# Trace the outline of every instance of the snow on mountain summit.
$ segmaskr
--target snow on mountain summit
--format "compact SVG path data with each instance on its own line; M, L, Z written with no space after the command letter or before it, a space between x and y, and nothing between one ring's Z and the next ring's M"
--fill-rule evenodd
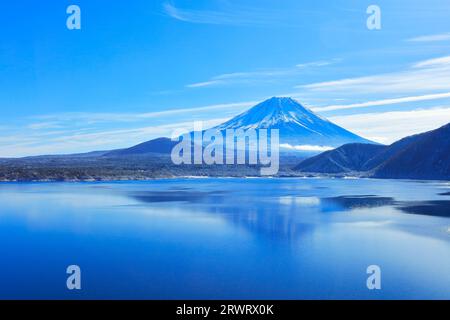
M319 116L293 99L288 97L273 97L253 107L247 111L216 127L217 130L236 129L279 129L280 135L280 141L282 144L299 145L310 145L331 146L336 147L348 143L361 142L369 143L371 142L340 127L324 118Z
M316 115L310 110L303 106L292 98L284 97L274 97L261 103L240 115L223 124L218 127L227 129L232 128L251 129L262 129L273 128L274 126L289 123L295 123L307 129L317 121L327 121Z

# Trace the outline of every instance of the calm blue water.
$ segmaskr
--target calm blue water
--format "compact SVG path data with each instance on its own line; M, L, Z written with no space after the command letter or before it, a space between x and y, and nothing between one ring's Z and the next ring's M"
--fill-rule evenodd
M386 299L397 298L450 299L450 195L450 183L374 180L295 179L180 179L147 182L105 183L68 183L0 184L0 298L39 299L61 298L166 299L267 299L337 298ZM66 267L73 264L80 265L82 272L82 291L74 292L66 290ZM382 268L382 291L369 291L366 286L366 267L375 264Z

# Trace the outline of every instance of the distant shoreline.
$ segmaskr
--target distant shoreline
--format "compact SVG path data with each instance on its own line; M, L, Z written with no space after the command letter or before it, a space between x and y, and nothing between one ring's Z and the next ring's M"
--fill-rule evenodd
M277 179L281 180L288 179L303 179L307 180L312 179L325 179L348 180L374 180L378 181L383 180L409 181L426 182L436 182L441 183L448 182L450 185L450 180L442 179L425 179L403 178L381 178L366 176L347 176L325 175L312 175L288 175L268 177L266 176L180 176L147 178L113 179L69 179L65 180L49 179L23 180L18 179L16 180L0 180L0 184L41 183L108 183L131 182L145 182L182 179L187 180L228 179L244 180L249 179L266 180Z

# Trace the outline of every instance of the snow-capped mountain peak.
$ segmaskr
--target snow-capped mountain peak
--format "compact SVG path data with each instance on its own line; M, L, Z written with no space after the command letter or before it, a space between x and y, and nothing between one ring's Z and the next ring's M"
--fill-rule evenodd
M306 108L292 98L284 97L274 97L255 106L242 114L219 126L219 128L236 128L247 129L251 128L255 129L270 128L279 124L296 123L301 126L306 126L313 123L318 117L310 110Z
M339 146L346 143L357 142L371 142L350 132L317 115L311 110L305 107L295 100L288 97L273 97L253 107L247 111L216 127L217 130L236 129L279 129L281 143L287 143L293 145L301 145L306 144L311 145L334 146Z

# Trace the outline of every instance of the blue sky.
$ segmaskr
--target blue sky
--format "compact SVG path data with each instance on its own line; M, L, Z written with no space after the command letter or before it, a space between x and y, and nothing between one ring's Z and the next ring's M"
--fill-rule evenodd
M0 103L2 115L0 122L0 157L79 152L125 147L160 136L169 136L173 130L185 126L191 127L194 120L204 120L209 126L225 120L271 96L292 96L325 117L361 135L386 144L406 135L435 128L450 121L450 2L439 0L339 1L257 0L159 1L138 0L118 1L92 0L30 1L18 0L4 5L0 11ZM66 9L71 3L81 7L82 30L66 29ZM379 5L382 15L382 30L368 30L366 8L372 4Z

